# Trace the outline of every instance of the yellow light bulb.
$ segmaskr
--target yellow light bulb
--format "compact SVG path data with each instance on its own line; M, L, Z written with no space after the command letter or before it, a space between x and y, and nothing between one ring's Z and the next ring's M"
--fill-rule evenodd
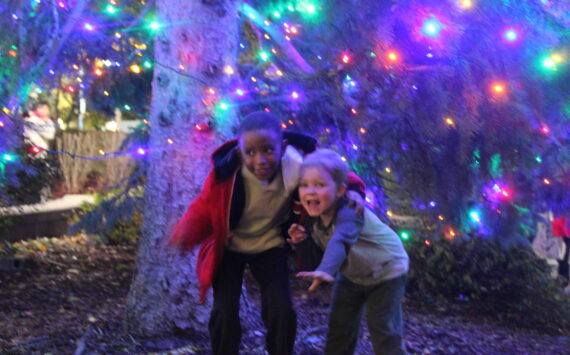
M227 75L232 75L234 74L234 70L231 65L228 65L224 66L224 73Z
M460 3L463 8L466 9L472 8L473 4L472 0L461 0L461 2Z
M563 57L561 55L557 54L553 54L552 57L551 57L554 62L561 63L563 61Z
M505 90L504 86L500 84L497 84L493 85L493 90L497 93L503 93Z

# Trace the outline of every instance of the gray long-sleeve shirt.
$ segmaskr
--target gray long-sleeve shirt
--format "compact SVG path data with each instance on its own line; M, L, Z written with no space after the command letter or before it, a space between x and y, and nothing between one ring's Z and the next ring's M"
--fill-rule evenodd
M401 276L408 272L409 264L409 258L399 237L390 227L380 221L378 217L369 209L365 209L363 215L358 215L355 210L341 204L333 223L327 229L318 222L313 223L312 236L314 241L324 252L322 259L316 270L327 272L331 275L335 275L338 271L352 282L363 285L371 285Z

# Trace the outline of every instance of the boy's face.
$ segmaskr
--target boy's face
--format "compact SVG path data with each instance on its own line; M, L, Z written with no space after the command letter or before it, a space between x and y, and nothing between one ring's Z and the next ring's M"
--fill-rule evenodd
M243 163L247 168L257 179L262 181L271 179L278 170L283 150L283 142L281 141L279 133L271 130L263 129L243 132L239 140L239 146Z
M299 190L300 200L303 206L310 216L315 217L323 215L329 215L333 213L337 200L345 193L346 189L344 185L338 186L327 171L320 167L312 166L303 168L299 185Z

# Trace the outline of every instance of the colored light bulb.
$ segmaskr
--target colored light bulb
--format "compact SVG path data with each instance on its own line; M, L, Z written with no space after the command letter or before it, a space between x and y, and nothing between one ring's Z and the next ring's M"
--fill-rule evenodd
M519 37L519 36L518 32L514 29L507 29L504 33L504 38L509 42L516 42Z
M424 20L424 21L422 25L422 32L427 36L431 38L438 38L444 26L437 18L435 15L431 15L428 19Z
M83 28L87 31L91 32L94 31L95 27L90 23L86 22L85 24L84 22Z

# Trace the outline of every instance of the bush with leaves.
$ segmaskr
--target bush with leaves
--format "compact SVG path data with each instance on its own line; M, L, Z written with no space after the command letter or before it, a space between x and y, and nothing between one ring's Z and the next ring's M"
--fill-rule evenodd
M96 195L95 204L85 204L81 206L81 210L76 217L77 222L71 227L71 233L82 231L89 234L94 234L98 236L103 243L114 245L131 245L136 243L140 238L143 217L141 208L143 200L143 189L139 186L138 188L126 190L120 190L101 195L103 194Z
M497 243L478 238L471 239L457 239L453 241L442 239L432 240L428 243L417 239L406 244L411 263L408 290L410 296L414 299L430 302L449 301L453 302L460 301L462 305L478 312L494 315L503 320L514 321L522 325L537 327L554 331L570 330L570 297L564 294L562 280L550 278L550 268L545 261L537 257L529 246L523 245L502 246Z
M16 175L18 179L12 183L9 183L4 186L4 191L8 197L8 205L23 205L40 203L51 198L51 188L56 182L61 177L57 157L50 155L44 158L34 156L29 153L26 153L26 149L23 148L18 151L21 156L22 165L20 170L17 171Z

